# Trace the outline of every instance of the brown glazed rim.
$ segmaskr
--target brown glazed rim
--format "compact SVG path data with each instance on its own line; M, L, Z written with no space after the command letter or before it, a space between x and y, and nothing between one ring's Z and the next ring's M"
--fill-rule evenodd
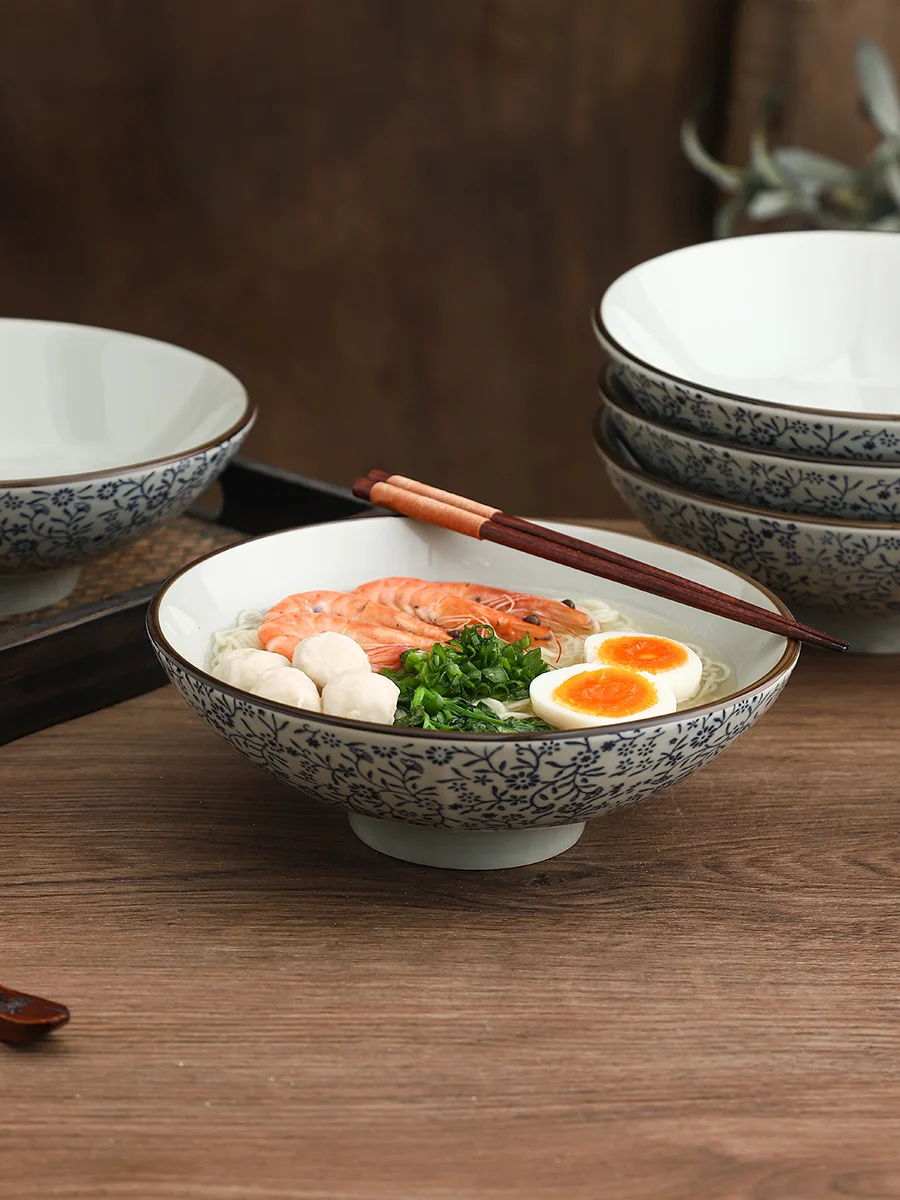
M603 323L599 304L591 313L591 322L594 334L603 349L609 350L646 371L696 392L702 392L714 398L721 398L747 405L760 406L767 409L805 416L828 418L832 420L871 421L887 424L900 423L900 414L896 415L874 413L852 413L841 410L826 410L809 407L800 407L721 390L671 374L649 363L626 350L611 334Z
M15 318L0 318L0 326L13 324L36 325L50 325L62 328L94 331L161 346L206 362L228 377L243 398L243 410L240 416L228 429L203 443L187 448L181 452L139 462L112 466L98 470L73 474L61 474L34 479L0 479L0 487L5 490L34 487L64 487L70 484L165 466L207 451L228 441L241 432L249 432L257 416L258 408L252 407L245 387L237 377L225 367L203 355L178 345L131 332L69 322L45 321Z
M613 377L613 367L611 363L600 374L598 381L598 390L605 404L610 408L657 429L700 445L706 445L771 460L783 459L803 464L820 471L827 471L832 465L850 470L893 470L900 474L900 461L860 460L839 457L815 458L788 451L770 452L759 447L732 442L720 437L667 425L664 421L649 417L624 400L620 393L624 389Z
M857 532L865 536L900 532L900 522L872 522L868 524L861 524L845 519L818 517L788 513L781 510L765 509L745 504L740 504L708 496L669 482L640 467L634 466L622 458L610 441L603 427L605 409L602 405L595 415L593 426L593 435L596 447L603 457L610 459L623 472L644 480L656 488L682 496L694 502L713 508L717 508L797 525L811 525L840 530Z
M514 741L539 742L592 737L624 731L634 731L708 715L728 704L760 690L780 676L792 670L799 656L800 644L789 639L778 663L763 676L738 691L706 704L684 709L662 717L651 717L612 726L513 734L482 733L458 731L434 731L354 720L310 712L273 701L264 701L220 681L203 669L195 666L174 649L163 634L159 621L159 609L167 592L181 576L206 561L251 542L280 537L308 525L246 539L236 545L211 551L181 568L164 582L148 607L146 625L150 640L191 675L237 699L256 701L267 709L288 716L298 716L327 728L360 731L398 739L471 741L498 745ZM678 552L714 565L749 583L772 601L780 613L789 619L794 619L785 604L766 587L731 567L694 552L678 548ZM343 525L343 521L322 522L314 528ZM403 520L412 525L407 518L384 516L372 520Z

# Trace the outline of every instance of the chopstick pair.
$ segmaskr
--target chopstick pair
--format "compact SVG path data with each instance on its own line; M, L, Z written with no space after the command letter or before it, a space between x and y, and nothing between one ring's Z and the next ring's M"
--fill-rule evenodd
M513 548L538 557L804 643L835 651L846 651L848 644L830 635L750 603L606 549L404 476L373 470L353 484L353 495L395 512L472 537Z

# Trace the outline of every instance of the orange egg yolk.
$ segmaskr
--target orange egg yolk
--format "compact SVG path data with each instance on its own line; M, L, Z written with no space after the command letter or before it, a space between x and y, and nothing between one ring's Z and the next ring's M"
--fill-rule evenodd
M687 652L681 645L666 638L655 636L641 636L630 635L607 639L598 646L598 656L601 661L614 665L655 673L669 671L684 665L688 660Z
M657 702L658 694L652 682L630 670L615 666L582 672L572 675L558 686L553 693L554 700L572 710L596 716L625 717L641 712Z

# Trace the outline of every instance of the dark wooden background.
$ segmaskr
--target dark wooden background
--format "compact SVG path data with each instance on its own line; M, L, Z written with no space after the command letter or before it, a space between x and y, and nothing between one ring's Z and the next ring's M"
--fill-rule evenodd
M708 236L713 196L681 158L677 134L683 111L700 89L722 90L729 63L732 0L118 0L3 0L0 4L0 313L104 324L175 341L221 360L245 380L262 413L247 450L258 457L340 483L374 464L418 474L523 512L596 515L620 513L594 457L589 433L600 357L588 326L589 309L615 275L644 258Z

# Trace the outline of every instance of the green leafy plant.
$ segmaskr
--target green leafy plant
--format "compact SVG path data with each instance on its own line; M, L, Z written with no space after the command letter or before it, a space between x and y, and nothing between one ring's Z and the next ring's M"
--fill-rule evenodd
M855 168L824 155L797 146L770 146L770 128L778 97L769 96L760 103L758 121L750 140L750 162L743 168L719 163L702 145L695 117L687 117L681 128L681 144L686 157L696 169L713 181L729 197L715 215L714 236L730 237L736 220L744 214L754 222L796 217L802 225L836 229L867 229L900 231L900 99L893 70L881 48L872 39L861 39L856 46L856 71L864 111L882 138L863 166Z
M546 731L552 727L534 717L500 717L484 700L490 698L502 703L526 699L532 679L549 669L538 649L529 649L529 638L510 644L503 642L489 626L472 625L462 629L454 641L447 644L436 644L430 651L408 650L401 655L401 664L398 670L385 669L382 674L393 680L400 689L395 724L426 729L497 733Z

